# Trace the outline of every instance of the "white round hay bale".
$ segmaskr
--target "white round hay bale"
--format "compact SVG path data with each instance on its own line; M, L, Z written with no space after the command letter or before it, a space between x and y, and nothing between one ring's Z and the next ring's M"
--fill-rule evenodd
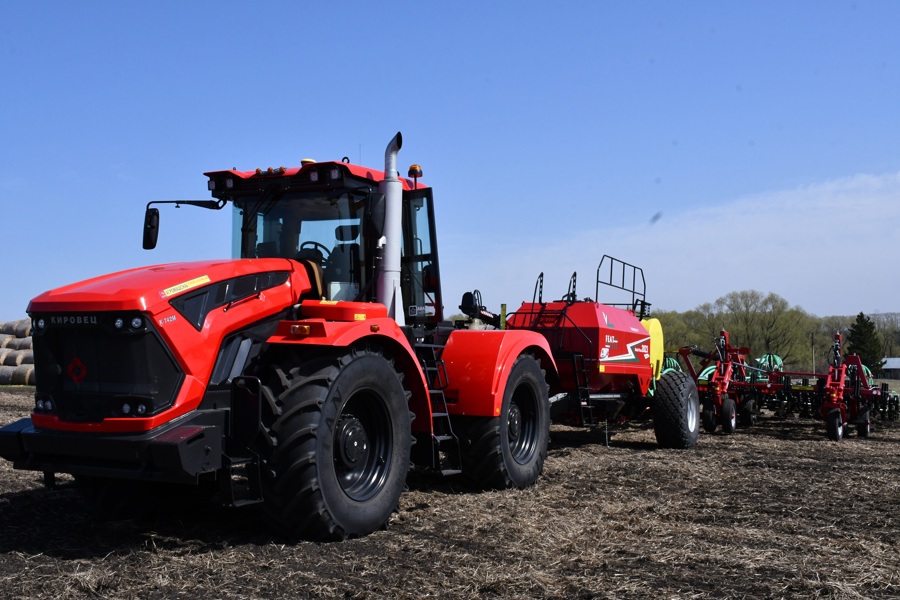
M11 377L11 383L14 385L34 385L34 366L29 364L24 364L15 368Z
M19 350L17 358L17 365L23 365L34 364L34 360L33 351L29 349L25 350Z
M14 334L0 334L0 348L5 348L12 344L16 343L17 339Z
M0 323L0 333L15 336L15 328L19 321L11 321L7 322Z
M0 351L0 365L5 365L8 356L13 353L18 351L8 348L2 348Z
M21 351L7 348L6 350L7 352L4 357L2 364L6 366L17 366L20 364L19 359L19 355Z
M33 338L29 336L24 338L13 338L8 342L6 347L11 349L18 350L28 350L32 349L32 340Z
M12 366L0 366L0 385L11 385L12 376L15 371L16 367Z
M21 338L25 338L31 336L32 323L30 318L26 318L21 320L16 323L15 329L15 333L16 337Z
M18 364L23 365L34 365L34 352L30 350L19 350Z

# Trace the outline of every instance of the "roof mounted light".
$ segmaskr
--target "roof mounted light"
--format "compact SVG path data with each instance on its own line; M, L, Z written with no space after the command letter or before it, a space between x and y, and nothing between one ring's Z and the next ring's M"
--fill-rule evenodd
M414 188L417 189L418 185L418 178L422 176L422 167L418 164L414 164L409 167L408 173L408 177L413 178L414 182Z

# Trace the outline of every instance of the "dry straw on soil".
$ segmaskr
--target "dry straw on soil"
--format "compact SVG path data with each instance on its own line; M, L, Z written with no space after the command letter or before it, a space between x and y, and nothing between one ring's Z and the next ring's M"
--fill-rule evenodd
M895 505L900 491L900 427L880 427L871 438L828 442L819 422L765 418L758 426L729 436L703 434L696 451L658 450L650 431L632 428L616 435L607 448L600 433L556 428L544 475L536 486L525 491L473 492L453 480L413 478L388 531L338 544L286 543L264 529L253 510L176 512L149 522L94 523L87 516L68 477L56 489L43 489L40 475L0 466L0 594L18 598L436 598L900 598L900 526ZM31 401L29 388L0 388L0 420L8 422L25 414Z

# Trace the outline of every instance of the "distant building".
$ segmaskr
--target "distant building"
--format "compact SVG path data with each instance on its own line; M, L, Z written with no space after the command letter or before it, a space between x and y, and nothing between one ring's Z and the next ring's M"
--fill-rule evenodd
M888 379L900 379L900 357L895 357L891 358L884 358L885 361L882 370L881 378Z

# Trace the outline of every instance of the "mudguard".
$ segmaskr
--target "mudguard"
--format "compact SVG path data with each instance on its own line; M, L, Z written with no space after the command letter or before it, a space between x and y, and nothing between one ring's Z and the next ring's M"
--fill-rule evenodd
M549 378L556 377L557 370L546 338L536 332L525 330L458 330L451 333L442 355L449 384L444 391L448 401L449 412L454 415L495 417L500 415L505 387L515 360L523 353L530 353L538 359Z
M314 301L304 301L302 307L303 315L316 315L302 320L280 322L276 333L266 341L270 344L345 348L362 345L371 345L380 347L390 354L395 369L402 373L404 386L412 393L408 405L416 416L412 424L412 431L432 433L432 409L426 381L418 360L403 331L393 319L387 317L384 305L369 303Z

